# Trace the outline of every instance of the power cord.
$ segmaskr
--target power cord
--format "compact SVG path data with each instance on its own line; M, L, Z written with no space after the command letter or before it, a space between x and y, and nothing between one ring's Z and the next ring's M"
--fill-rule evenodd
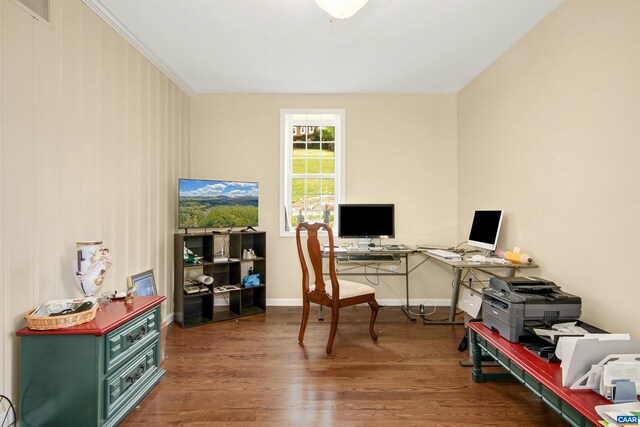
M227 249L227 245L228 235L224 235L223 238L222 245L222 249L214 253L214 257L220 255L224 256L225 250L226 247ZM227 253L227 258L229 258L229 253Z

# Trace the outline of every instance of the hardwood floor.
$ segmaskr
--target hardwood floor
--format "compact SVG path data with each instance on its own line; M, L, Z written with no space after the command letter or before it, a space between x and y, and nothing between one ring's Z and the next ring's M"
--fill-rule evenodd
M465 331L461 325L424 325L419 321L410 323L399 308L381 308L376 325L379 338L377 344L372 341L368 331L369 308L360 306L341 310L341 319L332 355L324 353L330 323L317 321L317 307L313 307L303 346L297 340L301 307L269 307L267 314L186 329L173 324L169 325L165 362L161 365L167 372L158 385L122 423L123 427L142 425L157 426L389 426L396 425L411 426L565 426L563 419L518 382L472 383L469 367L460 367L458 360L468 360L468 353L456 350ZM447 317L443 312L432 317Z

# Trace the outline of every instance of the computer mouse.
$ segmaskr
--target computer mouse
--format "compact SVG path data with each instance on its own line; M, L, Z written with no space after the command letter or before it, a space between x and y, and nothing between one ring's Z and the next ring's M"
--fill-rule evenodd
M375 243L372 242L368 244L368 247L375 247L376 246Z

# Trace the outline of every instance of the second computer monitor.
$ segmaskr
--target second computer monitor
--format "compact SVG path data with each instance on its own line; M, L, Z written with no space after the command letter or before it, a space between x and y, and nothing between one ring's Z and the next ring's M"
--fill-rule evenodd
M394 204L340 204L338 207L338 236L345 238L374 238L387 237L391 238L395 237L394 208Z
M468 240L468 244L486 250L495 251L499 235L502 220L503 212L502 210L477 210L475 212Z

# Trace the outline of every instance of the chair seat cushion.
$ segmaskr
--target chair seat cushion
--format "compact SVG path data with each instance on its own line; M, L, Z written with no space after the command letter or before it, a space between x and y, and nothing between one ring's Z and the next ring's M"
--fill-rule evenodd
M368 285L344 280L339 280L340 290L340 299L345 299L358 296L370 294L375 294L375 288ZM326 293L330 295L332 290L330 285L331 284L327 283ZM312 284L310 287L310 291L314 291L314 287Z

